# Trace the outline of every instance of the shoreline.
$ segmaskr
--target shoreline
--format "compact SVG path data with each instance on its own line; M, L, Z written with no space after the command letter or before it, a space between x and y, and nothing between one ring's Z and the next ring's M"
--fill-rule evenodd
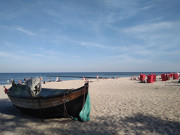
M46 81L47 81L49 77L49 79L55 81L57 76L59 76L61 80L80 80L81 77L92 77L96 78L98 74L99 78L103 77L106 78L110 78L115 77L113 78L119 77L121 78L134 76L138 76L142 73L148 75L146 74L151 74L153 73L157 75L161 74L162 73L170 73L168 72L46 72L48 73L44 72L42 73L0 73L1 78L0 80L0 84L5 85L3 84L7 84L8 79L10 83L11 79L14 79L17 83L19 79L22 83L24 79L24 78L39 77L43 77L43 80ZM79 77L77 78L71 78L73 77ZM67 77L62 77L62 76L66 76Z

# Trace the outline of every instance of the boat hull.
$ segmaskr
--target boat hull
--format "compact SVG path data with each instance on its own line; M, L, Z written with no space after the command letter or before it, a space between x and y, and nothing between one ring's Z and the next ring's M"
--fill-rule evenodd
M17 108L21 111L33 116L43 118L43 119L46 118L55 118L60 117L60 118L64 117L64 118L68 117L72 117L80 119L79 118L79 114L83 107L84 101L84 97L86 100L87 94L87 93L84 95L79 96L81 97L75 98L75 99L65 103L59 105L46 108L38 109L34 109L26 108L15 105L13 105L17 107L15 108Z
M64 117L70 117L79 118L79 114L82 110L86 100L86 98L88 94L88 83L86 83L83 87L76 89L70 90L65 93L64 94L47 97L27 97L29 98L23 97L18 97L14 96L10 93L8 93L9 98L13 104L15 106L20 110L28 114L39 117L43 118Z

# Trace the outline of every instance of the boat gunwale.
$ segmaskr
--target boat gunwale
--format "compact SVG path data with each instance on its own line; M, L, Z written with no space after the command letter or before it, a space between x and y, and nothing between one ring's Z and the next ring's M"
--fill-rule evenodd
M7 92L8 97L16 98L23 99L39 99L37 100L41 99L45 99L54 98L61 97L73 94L75 94L75 93L80 91L84 89L85 88L89 88L87 87L89 87L89 83L85 83L84 86L80 87L81 88L72 89L68 89L66 90L71 92L69 93L65 92L64 94L60 94L51 96L43 97L44 96L30 97L25 97L15 96L8 93ZM62 89L56 89L58 90L62 90ZM87 89L87 93L88 91L88 89ZM63 91L64 90L66 89L63 89Z

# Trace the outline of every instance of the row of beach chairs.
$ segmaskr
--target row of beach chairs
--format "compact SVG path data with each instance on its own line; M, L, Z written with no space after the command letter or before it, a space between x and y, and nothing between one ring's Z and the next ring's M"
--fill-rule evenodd
M161 78L163 82L164 81L170 80L170 78L174 78L172 79L177 80L179 79L179 73L170 73L166 74L161 74ZM156 82L156 74L151 74L147 75L147 83L152 83ZM140 82L144 82L145 84L146 76L145 74L140 74L140 79L139 77Z

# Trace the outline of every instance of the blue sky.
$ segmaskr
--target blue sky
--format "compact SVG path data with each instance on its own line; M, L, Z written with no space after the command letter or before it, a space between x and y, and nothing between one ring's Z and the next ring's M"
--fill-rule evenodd
M120 72L137 71L141 72L146 71L175 71L173 72L179 71L180 63L180 0L153 0L149 1L145 0L0 0L0 72L106 72L110 71L113 72Z

